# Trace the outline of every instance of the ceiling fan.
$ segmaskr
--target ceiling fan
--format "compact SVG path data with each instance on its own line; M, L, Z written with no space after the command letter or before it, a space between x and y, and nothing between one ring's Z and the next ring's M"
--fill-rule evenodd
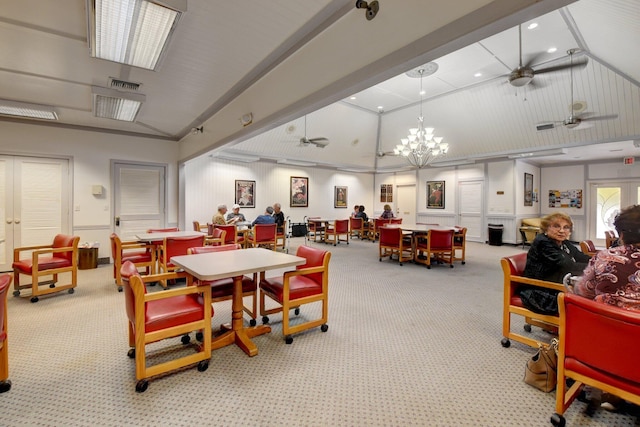
M311 145L314 145L320 148L326 147L329 143L329 139L325 137L307 138L307 126L306 122L308 117L305 115L305 129L304 136L299 139L299 146L307 147Z
M578 108L582 111L586 107L586 103L580 101L576 102L574 100L573 76L573 72L572 68L570 73L571 97L571 102L570 106L571 110L570 116L561 121L553 122L545 128L553 128L552 124L555 123L561 124L568 129L574 129L586 121L607 120L618 118L618 114L599 116L595 116L589 112L581 114L575 110ZM570 64L573 64L573 55L576 53L577 49L571 49L567 52L570 58ZM542 130L539 125L538 129Z
M535 55L525 64L523 64L522 47L522 38L521 25L518 25L519 43L519 64L508 76L508 82L515 87L521 87L533 83L533 79L535 75L551 72L559 71L564 69L586 65L587 61L586 59L579 63L564 64L533 70L532 65L541 54Z

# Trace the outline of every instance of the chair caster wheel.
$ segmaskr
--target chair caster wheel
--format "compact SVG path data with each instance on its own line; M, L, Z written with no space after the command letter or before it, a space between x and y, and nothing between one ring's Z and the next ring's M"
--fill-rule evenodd
M0 381L0 393L3 393L9 391L11 387L11 381L9 380L5 380L7 381Z
M295 308L294 313L295 315L299 315L300 314L300 310L299 308Z
M285 343L288 344L292 344L293 340L293 338L289 335L285 337Z
M123 287L122 286L118 286L118 292L123 292Z
M555 413L551 416L550 420L552 424L553 425L557 427L564 427L565 425L565 419L563 416L556 413Z
M503 338L501 341L501 345L505 348L509 348L510 346L510 340L506 338Z
M197 332L195 337L197 341L202 342L204 336L202 332Z
M32 297L30 300L31 303L37 303L39 300L39 298L37 297Z
M382 258L379 258L380 263L382 260Z
M188 345L191 339L189 335L188 334L181 336L181 341L183 345Z
M262 323L264 324L268 324L269 322L269 318L267 316L263 316L262 319Z
M526 324L525 323L524 328L525 331L530 333L532 330L532 328L530 324Z
M127 353L127 356L132 359L136 358L135 357L135 348L130 349Z
M68 290L69 295L70 294L73 294L75 291L76 290L72 288Z
M256 326L257 323L255 319L250 319L249 323L252 327Z
M454 265L450 265L450 268L454 268Z
M146 391L148 387L148 381L146 380L141 380L136 383L136 387L135 388L136 392L141 393Z
M464 261L462 261L461 264L464 265L467 263Z
M200 361L197 366L197 370L200 372L203 372L207 370L209 366L209 361L207 360L202 360L204 361Z
M16 297L20 296L20 292L21 291L17 290L13 292L13 296Z
M431 269L431 266L429 265L427 265L427 269Z
M327 324L323 324L322 326L321 324L321 330L322 332L326 332L328 330L328 326Z
M55 288L55 284L51 284L50 283L49 288Z

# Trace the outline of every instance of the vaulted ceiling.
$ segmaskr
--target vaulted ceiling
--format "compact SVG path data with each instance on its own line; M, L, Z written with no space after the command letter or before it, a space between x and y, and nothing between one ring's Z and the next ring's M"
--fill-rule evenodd
M0 98L54 106L60 119L56 122L28 121L35 125L58 126L165 139L180 144L182 159L222 152L250 154L265 159L305 160L328 166L360 170L393 170L404 166L404 160L388 154L411 127L415 127L420 106L419 80L405 76L403 72L433 61L439 70L423 79L425 121L450 143L448 161L470 161L565 147L567 152L544 161L582 161L590 159L588 145L597 147L596 159L638 154L631 140L640 139L640 59L636 47L640 39L640 3L634 0L533 0L457 1L380 0L379 15L369 22L350 0L272 0L268 2L190 1L157 72L150 71L89 57L85 0L6 0L0 10ZM93 117L91 85L108 86L109 76L137 82L147 99L135 121L131 123ZM570 115L571 73L567 70L535 75L533 84L517 89L505 82L507 73L518 65L518 29L522 22L523 60L534 58L534 69L568 63L567 49L579 48L574 60L588 59L587 66L573 68L574 99L587 107L578 116L618 116L607 120L589 121L571 130L560 123ZM330 142L328 147L300 146L299 138L326 136ZM239 118L251 112L253 122L244 127ZM538 131L536 125L553 122L555 128ZM192 135L191 129L202 126L204 132ZM558 48L554 54L544 53L551 47ZM526 29L533 22L539 23L535 29ZM21 121L1 116L0 120Z

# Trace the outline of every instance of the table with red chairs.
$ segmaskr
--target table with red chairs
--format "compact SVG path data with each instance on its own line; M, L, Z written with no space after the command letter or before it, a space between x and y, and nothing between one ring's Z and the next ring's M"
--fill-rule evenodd
M240 251L230 251L214 252L172 257L170 261L201 281L208 281L232 277L234 281L234 286L232 306L232 318L231 329L214 338L212 342L212 350L236 343L248 356L254 356L258 354L257 346L250 338L271 332L271 328L267 325L261 325L249 327L244 327L243 316L242 285L242 277L246 274L260 273L258 280L264 279L265 271L306 264L305 258L262 248L250 248Z
M308 227L309 231L314 234L314 241L325 242L325 231L336 219L331 219L319 217L307 217Z
M453 226L446 226L435 224L405 223L399 224L389 223L381 226L381 227L392 228L401 228L405 232L410 233L412 236L413 248L415 253L415 237L426 234L431 230L449 231L452 230L455 232L458 228Z

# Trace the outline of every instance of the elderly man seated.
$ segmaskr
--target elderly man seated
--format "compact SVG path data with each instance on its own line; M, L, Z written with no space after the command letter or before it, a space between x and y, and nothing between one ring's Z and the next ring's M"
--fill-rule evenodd
M265 211L264 214L260 215L252 222L252 227L256 224L271 224L275 223L275 220L273 216L272 216L274 211L272 207L268 206Z
M232 212L227 214L226 218L227 224L234 224L238 222L244 222L246 221L245 217L242 213L238 212L240 211L240 205L236 204L234 204L232 208Z

